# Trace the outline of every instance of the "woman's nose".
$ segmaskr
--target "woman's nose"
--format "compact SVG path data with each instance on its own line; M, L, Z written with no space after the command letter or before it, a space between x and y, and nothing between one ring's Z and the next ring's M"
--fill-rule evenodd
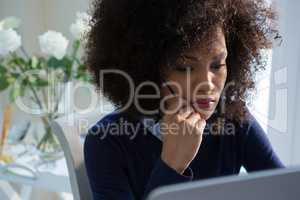
M206 70L201 70L201 72L197 72L195 75L191 75L195 77L192 80L193 86L199 95L200 94L206 94L213 90L214 88L213 79L213 75L210 71Z

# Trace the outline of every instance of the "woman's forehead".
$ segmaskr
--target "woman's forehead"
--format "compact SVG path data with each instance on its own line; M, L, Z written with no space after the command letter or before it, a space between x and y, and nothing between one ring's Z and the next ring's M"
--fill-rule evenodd
M211 33L206 37L195 43L191 48L187 49L183 52L183 55L192 56L196 56L197 54L201 55L208 54L220 54L218 53L223 52L227 53L226 43L225 38L225 36L223 32L220 28L218 28L214 30L216 31L211 31Z

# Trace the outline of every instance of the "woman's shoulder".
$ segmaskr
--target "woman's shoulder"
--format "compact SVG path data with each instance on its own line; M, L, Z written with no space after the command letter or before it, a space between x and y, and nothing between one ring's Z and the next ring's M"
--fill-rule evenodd
M137 119L139 118L134 118L130 115L126 113L121 113L116 111L106 115L97 122L92 126L90 127L86 136L84 145L85 147L88 145L97 147L105 145L110 145L119 146L120 148L129 146L133 143L133 139L137 140L138 136L144 134L140 134L144 129L143 124Z
M259 122L255 116L248 108L247 110L244 119L240 122L237 123L237 128L243 132L243 133L248 134L249 134L249 130L250 131L254 129L254 130L262 132L263 130Z
M104 116L100 120L90 127L84 141L84 147L85 157L89 157L96 154L94 152L98 152L96 155L104 154L106 152L111 155L119 154L120 150L126 145L126 140L124 136L124 132L122 127L122 123L128 123L128 118L123 114L117 112L113 112Z
M127 160L133 158L136 151L143 150L148 140L144 136L147 134L144 134L145 129L142 124L142 122L140 122L135 119L133 119L125 113L114 112L105 116L96 123L89 129L84 142L84 153L86 162L90 161L92 162L97 158L109 159L112 163L114 159L115 160L122 160L122 164L130 162Z
M211 129L214 130L213 126L219 122L221 122L217 120L225 121L220 124L222 124L221 135L226 137L227 139L227 136L235 136L231 139L243 140L247 140L249 136L257 135L255 136L264 135L265 135L264 131L262 127L254 115L250 112L249 108L247 108L243 119L217 118L216 116L215 120L211 120L210 126L207 126L210 128L209 130L211 133Z
M229 123L230 124L231 124L234 130L234 134L236 139L238 140L240 144L244 144L254 142L260 142L268 140L266 133L258 119L255 116L248 108L245 117L242 121L232 120L227 120L227 127Z

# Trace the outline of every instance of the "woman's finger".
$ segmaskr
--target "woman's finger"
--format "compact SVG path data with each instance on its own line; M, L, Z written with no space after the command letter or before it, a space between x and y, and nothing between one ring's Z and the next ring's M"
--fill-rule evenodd
M201 118L199 114L194 112L194 113L191 114L186 120L186 122L193 126L197 125L196 124Z
M200 132L204 132L202 131L204 130L206 125L206 121L203 119L201 119L197 121L196 126L197 128Z
M182 97L178 95L172 94L166 86L161 89L163 89L163 93L165 94L162 100L162 105L161 110L164 115L169 115L177 113L182 107L186 105L186 100L182 98Z
M187 119L190 115L194 113L194 110L191 106L187 105L185 106L183 106L179 111L177 115L182 119Z

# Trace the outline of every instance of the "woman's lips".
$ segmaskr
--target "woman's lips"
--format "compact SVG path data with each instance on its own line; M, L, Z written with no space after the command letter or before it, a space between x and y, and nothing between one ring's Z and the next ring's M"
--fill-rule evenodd
M207 98L205 99L199 99L195 101L196 106L201 109L207 109L205 110L213 108L213 106L215 102L215 100L211 98Z

